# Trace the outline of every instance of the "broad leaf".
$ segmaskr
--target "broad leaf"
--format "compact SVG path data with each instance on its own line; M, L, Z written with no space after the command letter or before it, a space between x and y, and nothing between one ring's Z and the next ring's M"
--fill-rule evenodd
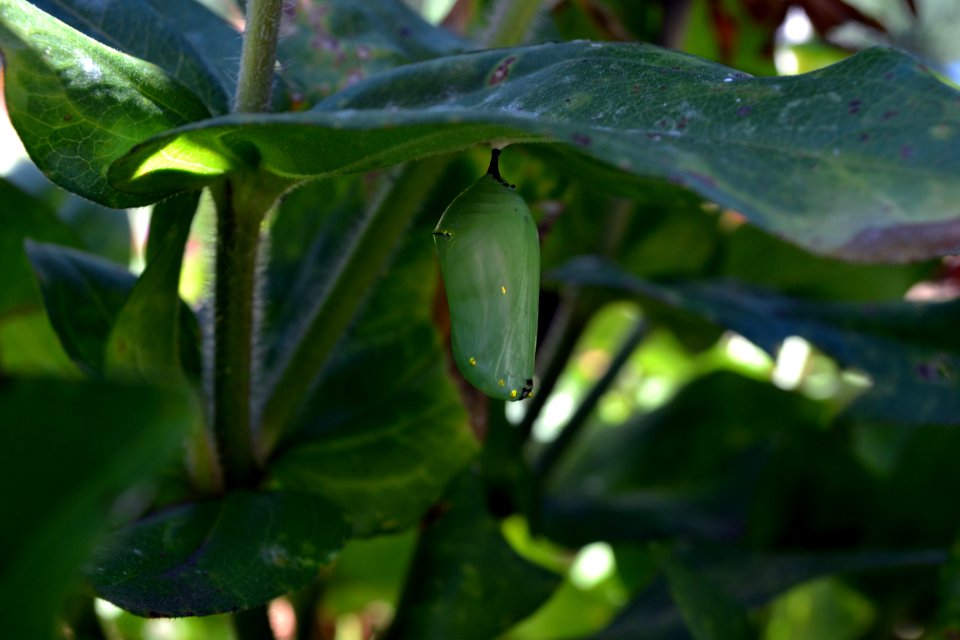
M155 197L210 181L242 166L250 148L255 149L262 169L286 178L306 179L371 169L486 142L556 141L627 172L669 179L742 213L762 227L817 252L856 260L903 261L941 255L960 248L956 208L960 185L952 177L960 168L955 140L960 122L959 93L941 83L911 57L893 50L870 49L824 70L800 76L756 79L715 64L651 46L576 42L482 52L408 65L363 81L327 99L310 113L222 117L157 136L117 162L111 170L113 185Z
M663 569L672 597L684 620L694 640L748 640L752 635L744 610L726 593L703 577L696 574L677 560L669 551L660 554Z
M878 420L917 424L957 425L960 414L960 343L955 325L960 313L960 302L918 303L903 301L871 303L816 302L790 298L765 290L723 282L689 283L668 287L634 278L608 263L587 258L572 262L554 273L555 278L564 282L617 289L689 311L743 335L774 356L784 338L797 335L805 338L837 360L841 366L857 369L870 375L874 384L850 409L858 415Z
M420 538L398 608L398 614L386 637L398 640L410 638L425 640L456 638L460 640L487 640L495 637L538 608L559 584L559 577L521 558L504 540L498 522L486 512L486 503L479 478L467 471L452 482L432 519L427 522Z
M320 569L331 562L350 534L340 511L319 497L289 492L262 492L234 491L220 499L194 502L172 507L121 528L98 548L84 573L100 596L137 615L174 617L208 615L253 607L306 584Z
M323 0L307 3L296 3L287 12L283 36L280 41L278 56L284 67L282 74L296 108L305 108L335 92L360 80L400 65L465 51L471 48L468 42L441 28L432 26L400 0L369 0L359 3L348 0Z
M239 64L241 39L234 29L195 0L109 0L93 3L81 0L32 0L37 7L104 45L159 66L198 96L212 113L226 113L235 90Z
M39 282L48 316L66 352L86 374L97 377L107 374L106 353L111 334L138 279L121 267L92 255L55 245L27 242L27 253ZM179 359L190 377L199 378L199 332L196 318L191 309L181 302L179 313ZM131 327L121 331L125 332L137 330L137 320L133 319ZM162 324L162 319L147 317L148 322ZM153 298L148 292L143 294L145 300ZM139 315L139 311L130 311L126 313ZM169 353L161 358L174 357Z
M191 326L181 321L180 316L183 305L178 294L182 259L199 198L199 192L188 192L168 199L156 205L152 214L151 235L152 256L146 268L133 287L122 309L113 324L105 349L105 363L107 370L157 381L181 374L184 368L198 380L201 364L198 357L187 363L181 363L181 355L199 356L199 351L188 350L181 354L180 344L199 344L199 331L181 341L180 332L184 326Z
M138 142L164 130L207 117L210 112L191 92L158 67L111 49L81 34L23 0L0 0L0 48L4 56L6 105L11 119L31 157L40 169L62 187L105 205L118 208L146 204L152 199L118 192L106 183L108 165Z
M99 533L106 528L109 506L122 490L154 473L177 451L186 432L200 419L200 408L191 395L181 391L111 383L33 379L0 379L0 481L6 489L1 509L4 526L0 528L0 601L18 612L4 622L4 634L14 638L53 638L60 597L79 580L79 569Z
M286 486L326 495L348 514L358 536L405 528L417 522L425 510L438 498L449 479L467 463L477 449L456 392L447 373L445 357L430 316L437 277L432 244L427 240L434 221L417 224L394 258L389 274L381 279L316 382L315 390L306 400L287 443L283 444L269 470ZM345 233L351 233L350 223L356 220L357 211L349 206L324 214L314 211L315 196L326 191L325 185L308 185L302 196L286 201L276 225L278 258L272 266L278 276L270 280L282 284L292 264L300 263L298 273L284 289L284 299L274 298L280 312L275 314L279 343L289 349L299 319L281 309L295 310L303 299L314 299L334 272ZM322 219L309 246L288 235L302 233L302 227L291 222L312 215Z

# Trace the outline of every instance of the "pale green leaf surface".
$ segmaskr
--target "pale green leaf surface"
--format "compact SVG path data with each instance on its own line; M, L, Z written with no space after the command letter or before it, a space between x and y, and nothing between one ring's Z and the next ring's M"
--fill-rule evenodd
M23 0L0 0L0 46L4 59L6 105L11 119L31 158L45 174L62 187L105 205L117 208L147 204L151 199L116 191L106 183L106 172L109 165L138 142L167 129L207 117L210 113L194 94L158 67L111 49L83 35Z
M212 113L227 113L234 92L239 65L241 40L238 33L224 21L194 0L102 0L95 2L83 0L33 0L34 5L77 30L109 47L159 66L198 96Z
M287 178L307 179L377 168L419 157L462 149L484 142L559 141L624 171L672 180L743 214L762 227L817 252L851 259L898 262L939 255L960 249L960 229L954 204L960 199L960 153L955 140L960 129L960 93L941 83L912 57L891 49L870 49L824 70L795 77L755 78L694 57L646 45L573 42L464 54L405 66L360 82L326 100L310 113L231 116L181 128L140 145L111 168L111 180L119 188L157 196L217 178L217 166L227 171L239 168L253 146L262 169Z

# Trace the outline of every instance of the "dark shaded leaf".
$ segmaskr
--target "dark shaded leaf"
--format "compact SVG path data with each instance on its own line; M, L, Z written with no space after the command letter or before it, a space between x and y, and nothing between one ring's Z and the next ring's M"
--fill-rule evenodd
M780 450L788 460L809 436L818 432L826 419L824 407L798 395L728 372L716 372L691 381L664 407L648 415L641 415L621 426L588 431L581 442L574 444L567 460L545 490L541 504L540 525L549 537L575 547L595 541L646 541L676 535L694 539L733 540L746 536L750 519L769 510L757 506L758 487L768 482L785 492L787 478L770 461ZM775 511L770 528L778 528L791 516L790 505L785 505L786 514ZM823 473L820 463L806 466L807 476ZM850 473L846 480L852 483L856 474ZM824 453L831 448L819 441Z
M678 556L688 568L702 579L708 581L733 601L746 608L757 607L792 586L819 576L940 564L947 558L947 551L936 549L776 554L752 553L723 547L690 550ZM688 640L689 634L685 629L681 613L672 604L668 582L661 577L629 604L606 629L594 636L594 640Z
M112 331L125 306L137 280L129 271L93 255L55 245L27 242L27 253L39 282L48 316L66 352L86 374L97 377L107 375L106 348ZM179 314L180 361L195 379L199 374L199 333L196 317L188 306L181 302Z
M100 596L129 611L147 617L201 616L253 607L306 584L320 568L330 563L347 539L349 530L339 510L318 496L286 492L262 492L233 491L221 499L188 503L165 510L119 529L98 549L84 573Z
M858 415L882 421L893 421L908 424L958 424L960 409L960 337L955 328L960 313L960 302L918 303L903 301L871 303L816 302L790 298L768 291L728 282L709 282L682 284L669 287L640 280L605 262L587 258L577 260L554 272L554 277L563 282L619 289L686 310L743 335L771 354L775 354L784 338L794 335L804 337L846 367L854 368L870 375L874 384L850 409Z
M362 79L401 65L465 51L471 48L470 43L444 29L432 26L400 0L368 0L360 4L349 0L325 0L315 2L294 4L287 10L283 36L279 44L279 60L290 64L283 70L283 79L287 83L296 108L305 108L335 92Z
M430 316L437 277L432 242L427 240L434 223L430 221L416 225L394 258L389 274L378 283L348 332L328 362L290 435L269 469L286 486L325 495L343 509L353 523L355 534L362 536L405 528L415 523L440 494L450 478L464 466L477 449L468 427L467 419L447 372L445 358ZM337 261L336 247L350 230L351 212L349 208L328 212L309 247L303 246L277 261L278 274L285 272L294 256L300 255L299 286L292 288L283 304L295 307L297 301L316 298ZM315 214L310 198L292 201L280 214L277 230L282 232L277 246L292 249L296 242L285 234L303 233L297 225L286 226L282 218ZM289 332L295 331L296 319L285 318L278 328L289 346ZM306 193L317 192L309 184Z
M460 640L487 640L495 637L539 607L559 584L559 577L523 559L514 552L503 538L498 523L486 511L486 503L479 479L468 471L457 477L451 484L434 517L426 525L419 542L398 609L398 614L387 634L388 639L417 638L423 640L456 638Z
M17 638L52 639L60 597L79 580L79 568L101 530L106 527L109 505L125 488L157 471L178 449L186 432L201 419L199 406L193 397L184 391L99 382L0 378L0 481L7 489L1 506L4 526L0 528L0 600L19 611L4 622L4 633Z
M674 602L694 640L749 640L752 636L745 612L726 592L690 570L668 552L662 552L660 556L665 577Z

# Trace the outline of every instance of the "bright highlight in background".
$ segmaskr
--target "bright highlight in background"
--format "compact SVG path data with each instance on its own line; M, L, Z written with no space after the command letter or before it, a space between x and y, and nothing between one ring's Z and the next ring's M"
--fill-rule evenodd
M613 551L609 544L602 542L596 542L582 548L575 559L570 571L570 580L576 586L585 590L593 587L612 575L616 567Z

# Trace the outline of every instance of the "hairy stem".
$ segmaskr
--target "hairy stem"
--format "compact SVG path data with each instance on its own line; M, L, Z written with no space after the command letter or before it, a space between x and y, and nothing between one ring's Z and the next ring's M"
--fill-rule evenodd
M428 159L404 168L393 183L386 186L352 240L352 244L332 275L327 288L316 302L296 342L297 348L289 353L263 407L259 420L258 451L261 460L265 459L300 411L303 401L339 339L383 269L407 226L421 207L424 193L429 191L448 165L449 159L443 157Z
M254 298L260 224L285 187L265 174L250 171L238 173L211 188L217 207L217 225L213 331L213 355L211 388L213 433L220 457L227 486L249 485L256 480L257 468L251 432L251 389L254 328ZM249 0L234 112L255 112L265 110L269 102L273 82L278 34L283 0Z
M214 432L228 486L244 485L251 481L256 469L250 430L250 407L255 271L261 215L238 208L231 181L214 190L217 204L216 277L215 285L214 342L212 391Z
M269 105L274 76L279 28L281 19L283 0L248 0L239 76L236 97L233 111L239 113L265 111Z

